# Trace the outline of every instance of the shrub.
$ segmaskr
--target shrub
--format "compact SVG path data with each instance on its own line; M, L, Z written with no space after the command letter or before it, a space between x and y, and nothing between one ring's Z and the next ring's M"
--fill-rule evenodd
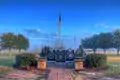
M35 66L37 66L36 56L33 54L29 53L26 53L22 54L18 54L16 57L16 67L20 67L18 68L22 67Z
M90 54L86 56L85 63L85 67L89 67L87 68L91 67L95 67L104 66L106 65L107 58L106 55L102 54Z

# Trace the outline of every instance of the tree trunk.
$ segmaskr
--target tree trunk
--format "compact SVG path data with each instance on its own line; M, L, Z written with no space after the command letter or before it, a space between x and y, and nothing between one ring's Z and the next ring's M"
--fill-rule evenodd
M19 53L21 53L21 49L19 49Z
M119 55L119 49L117 49L117 55Z
M106 54L106 49L104 49L104 54Z
M12 49L10 47L9 51L9 55L11 58L12 54Z
M3 54L1 52L2 50L0 48L0 54Z
M96 49L93 49L94 53L95 55L96 53Z

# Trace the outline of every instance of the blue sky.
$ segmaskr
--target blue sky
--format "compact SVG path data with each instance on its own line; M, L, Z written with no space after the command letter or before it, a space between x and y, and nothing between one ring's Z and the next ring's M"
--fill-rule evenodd
M74 47L79 45L73 45L73 40L73 36L76 36L76 44L80 43L80 39L91 35L96 33L112 31L120 27L120 2L119 0L1 0L0 5L0 33L7 32L21 33L25 35L30 38L38 38L45 37L47 36L42 34L53 34L57 33L58 17L58 13L61 12L62 16L62 20L61 33L63 36L66 35L72 38L64 40L67 46ZM34 46L38 45L38 41L39 43L39 45L42 45L40 44L48 41L36 39L30 39L31 45L35 45ZM27 34L26 30L39 30L40 34L38 35Z

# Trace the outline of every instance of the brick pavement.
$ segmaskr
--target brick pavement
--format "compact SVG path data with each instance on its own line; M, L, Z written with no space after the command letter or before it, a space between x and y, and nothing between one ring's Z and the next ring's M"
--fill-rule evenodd
M48 80L83 80L85 79L81 79L83 78L79 76L79 78L73 79L73 75L74 77L76 76L71 74L73 74L73 69L69 69L57 68L50 68L51 71L49 75Z

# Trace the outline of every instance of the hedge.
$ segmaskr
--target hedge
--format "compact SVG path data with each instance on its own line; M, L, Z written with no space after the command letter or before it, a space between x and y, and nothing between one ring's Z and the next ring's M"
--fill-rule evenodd
M107 56L103 54L88 54L86 57L84 64L85 64L85 67L94 67L105 66L107 62Z
M35 58L37 57L33 54L29 53L24 53L22 54L18 54L16 57L16 65L15 63L16 67L22 68L23 67L33 66L37 66L37 62Z

